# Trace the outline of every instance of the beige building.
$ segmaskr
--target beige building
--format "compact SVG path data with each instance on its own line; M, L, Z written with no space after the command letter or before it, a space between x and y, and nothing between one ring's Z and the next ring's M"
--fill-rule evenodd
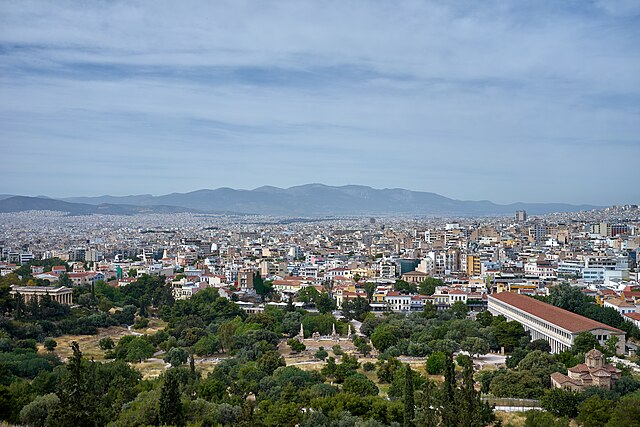
M255 274L254 270L249 268L244 268L246 269L241 269L238 273L238 286L241 290L245 291L249 290L253 290L254 286L254 278Z
M402 275L401 279L409 283L420 283L430 277L429 276L429 275L425 273L418 271L412 271L406 273Z
M72 299L73 289L62 286L57 288L42 286L19 286L13 285L11 288L10 294L15 297L19 293L24 299L24 301L27 305L34 297L39 302L45 295L49 295L51 299L61 304L72 305Z
M593 349L585 354L585 363L576 366L568 369L568 376L556 371L551 375L551 379L553 387L567 389L578 392L588 387L599 387L608 389L612 388L621 375L621 371L611 364L605 364L605 357L600 351Z

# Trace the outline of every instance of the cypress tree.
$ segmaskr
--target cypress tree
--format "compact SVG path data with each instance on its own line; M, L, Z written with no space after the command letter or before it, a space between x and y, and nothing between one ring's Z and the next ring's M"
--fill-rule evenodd
M404 401L404 427L413 427L414 423L415 410L414 395L413 372L409 364L406 364L405 378Z
M176 426L180 427L184 425L183 409L181 399L178 381L170 370L166 372L164 383L161 390L161 394L159 402L159 421L161 426Z
M98 400L94 389L95 385L95 366L93 361L88 367L83 365L83 359L78 343L74 341L71 346L73 351L73 355L70 359L66 368L68 373L63 379L59 388L55 391L61 401L55 409L51 416L53 426L68 427L84 426L89 427L101 425L101 421L98 412Z
M458 424L458 416L456 408L456 398L455 394L457 387L455 373L455 366L450 353L446 359L444 373L445 380L443 385L441 407L441 416L443 425L448 426L454 426Z
M476 393L474 388L473 371L473 365L471 359L468 357L460 355L458 361L463 368L462 386L458 393L457 406L460 410L459 426L464 427L471 427L476 425L477 412Z
M196 377L195 365L194 354L193 349L191 349L190 354L190 372L192 381L195 381Z
M25 314L25 305L24 298L20 292L16 292L15 297L15 318L19 320L23 318Z
M436 388L433 382L427 379L424 384L418 403L418 409L415 414L414 423L421 427L439 427L438 416L438 401Z

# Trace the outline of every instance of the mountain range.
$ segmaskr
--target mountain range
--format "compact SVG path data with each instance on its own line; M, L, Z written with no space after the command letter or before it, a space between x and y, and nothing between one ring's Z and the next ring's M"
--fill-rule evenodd
M525 210L530 214L543 214L555 212L570 212L600 208L592 205L575 205L560 203L517 203L502 205L485 200L477 201L455 200L435 193L414 191L399 188L389 189L376 189L360 185L330 186L319 184L308 184L284 189L270 186L265 186L250 190L238 190L229 188L207 189L184 193L174 193L158 196L148 195L77 197L54 199L43 196L33 197L0 195L0 212L14 212L30 210L50 210L66 212L77 215L98 213L127 215L143 213L163 213L186 212L256 214L280 216L386 215L437 215L482 216L511 215L517 210Z
M112 215L129 215L151 213L164 213L195 212L195 210L182 207L156 205L152 206L141 206L125 204L115 204L101 203L97 204L75 203L44 197L10 196L2 195L0 198L0 213L18 212L25 211L55 211L64 212L74 215L107 214Z

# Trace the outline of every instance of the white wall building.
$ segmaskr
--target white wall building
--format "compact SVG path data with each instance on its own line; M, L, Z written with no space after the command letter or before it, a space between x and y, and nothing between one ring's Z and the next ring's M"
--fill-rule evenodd
M488 295L488 310L495 315L502 315L511 321L516 321L522 324L525 330L530 331L532 340L539 339L545 339L550 343L553 353L558 353L567 350L572 346L576 336L580 333L587 331L593 334L602 346L612 336L618 337L617 354L623 354L625 349L625 333L621 330L554 306L524 295L506 292Z

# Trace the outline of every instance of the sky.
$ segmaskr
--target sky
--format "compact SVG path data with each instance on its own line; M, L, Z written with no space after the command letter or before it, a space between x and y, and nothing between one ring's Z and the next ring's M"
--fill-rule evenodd
M221 187L250 189L265 185L285 187L309 183L336 185L355 184L433 192L463 200L590 203L600 205L640 203L640 0L432 1L283 0L279 1L56 1L0 0L0 193L59 197L87 195L163 194Z

